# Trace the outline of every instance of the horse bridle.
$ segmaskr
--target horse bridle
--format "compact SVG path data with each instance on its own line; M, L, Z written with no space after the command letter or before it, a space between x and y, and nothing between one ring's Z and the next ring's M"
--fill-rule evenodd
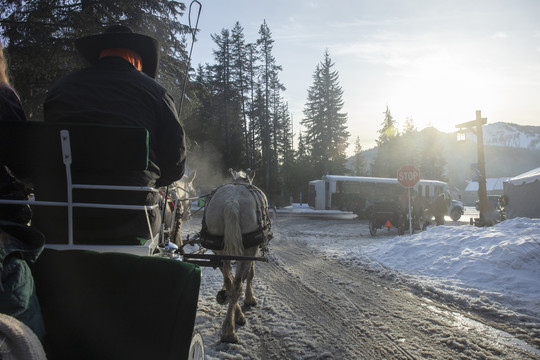
M180 219L184 220L189 219L189 217L191 213L191 205L192 201L198 199L198 197L189 197L190 191L180 186L176 186L176 188L184 191L189 196L186 198L178 198L177 203L179 207L179 215ZM185 204L187 201L187 207Z

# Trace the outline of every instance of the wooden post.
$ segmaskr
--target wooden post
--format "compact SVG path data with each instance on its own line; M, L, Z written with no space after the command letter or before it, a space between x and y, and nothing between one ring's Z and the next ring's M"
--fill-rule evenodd
M478 190L479 201L480 217L481 226L485 226L487 222L485 216L489 209L489 205L487 201L486 175L483 139L483 133L482 126L487 123L487 118L481 118L481 110L476 110L476 119L468 122L456 125L456 127L461 129L466 128L477 135L477 146L478 168L479 173L478 180L479 187Z
M484 225L486 221L485 216L488 210L489 205L487 198L486 178L485 161L483 141L483 134L482 125L487 123L487 118L481 118L481 111L477 109L476 113L477 129L477 142L478 164L478 168L480 175L478 181L479 187L478 192L480 207L480 217L482 224L480 225Z

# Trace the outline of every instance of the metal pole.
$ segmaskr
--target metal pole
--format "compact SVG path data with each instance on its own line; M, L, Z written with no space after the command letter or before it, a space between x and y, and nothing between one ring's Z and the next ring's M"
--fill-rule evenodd
M411 209L411 189L409 186L408 191L408 207L409 225L410 235L412 235L412 226Z
M189 30L192 36L191 41L191 45L188 57L186 64L185 74L183 82L181 95L180 100L178 115L181 116L182 109L187 81L189 74L191 60L194 44L196 40L196 34L198 30L198 24L202 8L202 4L197 0L193 0L190 4L189 9L188 19L189 23ZM191 16L192 8L193 4L197 4L199 6L196 18L195 27L192 27L191 22Z

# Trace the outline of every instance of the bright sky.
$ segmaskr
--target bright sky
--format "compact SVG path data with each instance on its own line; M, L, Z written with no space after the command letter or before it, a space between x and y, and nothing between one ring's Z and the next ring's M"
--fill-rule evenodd
M444 132L456 131L454 125L475 119L475 110L481 110L488 123L510 122L522 125L540 125L540 1L534 0L372 0L284 0L264 1L242 0L200 0L203 6L199 22L200 34L193 50L192 65L215 63L212 52L216 47L210 36L232 28L239 20L247 42L255 42L261 25L265 20L275 41L273 52L276 62L284 68L279 76L287 89L283 94L294 119L294 132L298 134L309 87L317 64L323 60L324 52L328 49L344 93L344 110L348 115L348 126L351 134L349 152L353 150L354 141L358 135L364 150L374 146L387 104L400 129L409 116L419 130L431 124Z

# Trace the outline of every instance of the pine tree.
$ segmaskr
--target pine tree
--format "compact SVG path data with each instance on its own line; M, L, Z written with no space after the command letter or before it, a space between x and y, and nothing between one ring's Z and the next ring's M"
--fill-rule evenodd
M345 152L349 135L347 128L347 114L341 112L343 105L343 91L339 85L339 76L337 71L332 70L333 64L327 50L322 62L316 66L313 76L313 83L308 90L308 98L304 110L304 119L300 122L307 128L305 140L313 163L320 175L327 173L343 174L345 170Z
M232 69L235 89L239 98L238 101L241 107L242 127L244 139L245 159L245 168L250 168L250 160L252 151L250 142L247 103L246 94L249 88L249 74L248 69L249 65L247 60L248 50L245 40L243 27L237 21L232 31L231 39L232 41L231 55Z
M405 134L413 133L417 131L416 127L415 127L413 118L411 117L407 117L405 121L403 132Z
M257 62L260 56L256 44L250 43L246 45L247 66L248 84L248 97L247 112L249 120L248 123L248 146L249 152L248 163L248 167L254 169L256 164L256 159L260 157L260 152L256 145L256 131L257 129L254 109L256 89L257 89L257 77L260 70L260 66Z
M380 177L395 177L402 161L400 157L402 153L398 147L399 141L399 134L395 126L396 122L391 114L389 107L387 106L384 113L385 115L383 122L381 123L382 127L378 132L379 136L376 142L378 146L378 150L372 170L374 175Z
M442 143L439 139L439 133L435 128L431 127L423 130L421 134L421 141L422 147L420 159L420 172L423 178L435 180L446 181L447 177L445 174L446 163L447 164L442 147Z
M292 170L294 166L294 156L293 139L294 135L292 129L292 119L290 115L287 103L281 103L279 110L279 118L281 119L278 139L277 150L279 165L278 172L280 197L282 202L287 202L288 198L295 193L293 193L290 185L293 178L292 175Z
M398 146L402 150L399 155L402 160L402 165L411 165L418 166L419 160L419 156L421 149L421 145L418 139L418 132L411 117L407 117L405 121L402 137L401 135Z
M185 76L187 56L185 49L186 45L183 35L187 32L187 27L178 21L185 9L184 3L171 0L119 1L110 0L96 1L83 0L77 3L69 0L0 0L0 24L1 36L9 40L7 44L3 44L10 58L10 70L14 80L14 84L21 97L26 113L31 118L37 120L42 119L42 107L47 91L56 80L67 73L84 65L74 47L74 40L82 36L101 33L110 25L120 23L129 27L135 32L147 34L159 40L162 46L159 72L157 79L178 99L181 93L181 84Z
M388 104L384 113L385 117L381 124L382 128L378 131L379 135L378 139L376 141L377 145L381 146L379 145L386 143L390 139L395 136L399 135L398 131L396 127L396 122L391 114Z
M321 177L321 174L316 171L312 163L304 140L306 137L300 130L298 141L298 146L295 159L291 170L290 183L290 192L296 201L300 201L300 194L302 194L302 200L307 202L308 184L310 180L316 179Z
M276 118L272 119L271 114L273 102L276 97L272 96L272 92L284 88L278 79L277 72L282 70L281 66L277 65L274 57L272 53L274 40L272 38L270 30L265 20L259 30L259 37L256 44L259 48L260 58L262 63L260 75L263 93L264 107L260 124L262 155L264 165L265 183L265 189L267 193L270 192L270 184L272 164L277 158L275 145L276 143L276 129Z
M364 156L362 153L362 147L360 142L360 138L361 137L357 136L355 143L354 153L352 161L353 173L356 176L366 176L367 174L366 161Z
M213 98L213 103L212 105L220 134L213 140L218 144L222 144L223 156L226 168L241 168L245 163L242 158L244 153L244 144L242 126L241 105L237 77L233 67L232 56L233 43L229 30L223 28L221 33L212 35L213 40L218 47L214 52L215 64L210 67L211 71L211 83Z

